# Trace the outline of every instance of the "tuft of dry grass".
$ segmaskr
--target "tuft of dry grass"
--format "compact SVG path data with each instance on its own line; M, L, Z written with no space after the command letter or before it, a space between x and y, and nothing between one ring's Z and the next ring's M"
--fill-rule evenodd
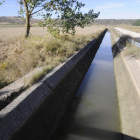
M132 55L134 57L138 59L140 58L140 48L139 48L133 44L131 44L131 43L127 41L126 44L126 48L124 52L124 55L128 56Z
M0 41L0 50L1 48L0 57L0 88L4 87L5 86L23 76L38 67L45 67L45 70L36 74L29 80L28 81L26 85L31 85L37 81L49 71L61 63L67 60L67 58L74 54L94 38L97 38L101 31L103 31L104 30L99 30L99 31L93 34L85 35L66 36L62 35L58 38L54 38L50 36L39 36L39 35L28 37L30 38L25 39L24 36L7 37L3 37Z
M27 79L25 79L25 83L24 88L30 87L30 86L34 84L42 78L55 67L52 65L48 65L50 66L45 66L42 70L37 72L33 75L31 75L33 76Z

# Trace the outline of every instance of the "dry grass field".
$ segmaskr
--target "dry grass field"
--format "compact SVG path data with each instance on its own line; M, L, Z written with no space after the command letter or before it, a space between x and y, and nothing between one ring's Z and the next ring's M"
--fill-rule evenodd
M25 31L25 28L23 27L18 27L12 28L14 27L10 27L4 28L6 27L0 27L0 37L9 36L14 36L23 35ZM86 27L83 29L79 27L76 27L76 34L90 34L94 33L100 29L105 28L105 26L103 25L97 25L99 26L95 25L93 25L89 27ZM43 30L43 27L31 27L30 33L32 33L29 35L33 36L31 35L44 35L48 34L47 30L45 27Z
M31 34L29 38L25 39L23 33L24 35L24 28L2 28L0 31L0 88L1 88L7 85L12 82L28 73L38 67L44 67L43 71L33 76L27 86L32 84L36 82L38 80L45 74L61 63L67 60L67 58L68 58L75 53L89 42L94 38L98 38L97 37L105 28L105 26L90 26L92 27L87 27L83 29L77 28L79 27L76 28L77 32L75 36L70 36L72 35L66 36L62 35L58 38L55 38L51 36L47 35L46 29L42 30L44 29L37 27L31 28Z
M117 25L117 27L125 29L131 31L135 32L140 33L140 26L132 26L128 25L130 26L126 25Z
M9 25L9 23L7 22L0 22L0 25Z

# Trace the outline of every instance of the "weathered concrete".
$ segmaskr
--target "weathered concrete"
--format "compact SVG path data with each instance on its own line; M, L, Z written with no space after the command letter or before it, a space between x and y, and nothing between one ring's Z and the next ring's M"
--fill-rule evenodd
M140 75L139 77L140 73L140 59L137 59L132 56L125 56L124 59L128 68L130 72L132 77L133 77L133 81L135 85L135 86L137 89L137 91L140 98Z
M37 68L32 71L19 79L15 81L9 85L1 89L0 90L0 110L4 108L6 106L19 95L20 95L21 91L22 93L24 89L25 91L25 88L26 80L29 79L35 74L43 70L43 67L38 67L40 68Z
M123 55L123 51L125 50L120 50L121 47L118 40L118 42L113 46L114 62L114 68L116 80L117 90L119 106L120 111L121 129L123 140L135 140L140 139L140 132L139 134L140 126L140 105L139 86L139 80L140 69L138 65L136 63L133 58L129 57L124 57Z
M129 140L133 139L138 138L136 139L140 139L140 132L139 134L140 126L140 99L138 93L131 76L130 75L122 57L120 56L119 56L115 58L114 62L114 66L116 79L118 95L119 105L120 110L121 126L123 136L124 136L123 140L128 140L128 137L125 137L125 135L130 136L131 136L131 139L129 137Z
M0 112L0 139L3 140L9 139L12 140L39 140L44 139L51 140L56 131L58 127L62 121L68 106L73 96L76 92L94 57L106 32L106 29L99 37L98 39L91 42L66 62L59 66L55 68L52 72L47 75L40 81L24 92L19 96L5 108Z

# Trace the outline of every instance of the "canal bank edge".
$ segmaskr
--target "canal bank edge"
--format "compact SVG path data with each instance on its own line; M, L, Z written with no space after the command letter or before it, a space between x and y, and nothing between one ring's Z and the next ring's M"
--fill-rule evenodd
M107 30L107 29L101 33L97 40L95 39L93 40L81 50L66 62L56 67L53 71L48 74L41 80L30 88L24 92L0 112L0 140L14 140L18 139L23 140L39 140L44 139L51 140L61 122L62 121L70 101L76 92L90 65L98 49Z
M119 42L120 40L115 37L116 43L112 46L112 50L114 59L114 68L116 80L116 84L117 90L118 100L120 113L121 127L122 139L125 140L133 140L140 139L140 132L139 134L140 126L140 101L138 93L132 77L131 74L124 57L122 53L120 52L124 50L121 50L122 47ZM113 37L113 34L112 35Z

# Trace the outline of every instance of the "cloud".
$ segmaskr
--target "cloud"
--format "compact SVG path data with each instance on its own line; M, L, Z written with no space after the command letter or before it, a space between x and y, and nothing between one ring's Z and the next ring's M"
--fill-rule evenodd
M100 10L104 10L109 9L118 8L125 7L123 6L127 3L117 3L111 2L107 2L101 6L98 6L97 9Z

